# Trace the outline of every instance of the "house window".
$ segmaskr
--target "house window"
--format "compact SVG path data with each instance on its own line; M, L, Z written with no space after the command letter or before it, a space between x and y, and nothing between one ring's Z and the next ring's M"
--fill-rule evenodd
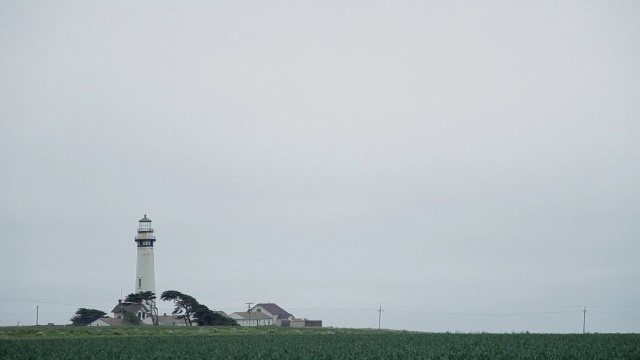
M258 312L261 312L261 309L259 308L255 310Z

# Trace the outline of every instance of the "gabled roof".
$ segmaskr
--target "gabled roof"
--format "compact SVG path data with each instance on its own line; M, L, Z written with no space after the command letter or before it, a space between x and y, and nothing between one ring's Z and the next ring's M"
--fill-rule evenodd
M279 318L284 315L285 316L281 318L285 318L292 315L283 309L279 306L273 303L260 303L253 307L261 306L265 310L273 315L278 315L278 319Z
M271 319L271 316L265 314L261 312L236 312L232 314L229 316L236 319L240 318L248 320Z
M92 324L98 321L101 321L106 323L110 326L114 326L123 325L124 319L106 317L102 317L102 318L95 320Z
M141 310L145 310L143 304L142 304L121 303L121 304L116 305L112 311L111 312L115 314L123 313L123 309L125 312L130 312L135 313L139 312Z

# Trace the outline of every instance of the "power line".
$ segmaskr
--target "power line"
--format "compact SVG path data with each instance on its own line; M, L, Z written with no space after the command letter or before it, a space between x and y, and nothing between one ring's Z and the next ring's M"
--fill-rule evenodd
M102 308L106 308L110 306L99 306L95 305L79 304L63 303L53 302L34 300L22 299L16 298L4 297L0 296L0 299L28 302L34 303L45 304L55 305L72 306L87 307Z
M411 313L435 315L458 315L463 316L467 315L482 316L496 316L529 315L552 314L562 313L583 312L583 309L575 308L560 308L556 307L530 308L462 308L440 307L416 306L392 305L386 305L384 310ZM361 305L339 305L310 307L308 306L292 306L282 305L288 309L303 310L351 311L378 311L379 307L365 307L357 308L357 306L370 306L371 304ZM590 311L605 314L624 317L636 318L640 318L640 316L630 315L624 315L591 309ZM430 311L416 311L402 310L407 308L415 308L439 310L445 310L444 312ZM489 314L485 313L472 313L475 312L494 312Z
M585 308L581 309L571 308L467 308L445 307L413 306L394 304L386 304L384 311L429 315L454 316L484 316L488 317L521 316L555 314L579 312L584 312ZM373 311L380 312L381 308L381 304L348 304L317 306L309 306L283 305L285 308L297 310L308 310L337 311L342 312L347 311ZM43 304L67 306L96 308L97 309L111 309L112 305L96 305L67 303L0 296L0 299L38 304ZM590 312L606 315L634 319L640 319L640 316L619 313L614 310L610 311L599 311L604 309L589 309ZM29 313L24 312L12 313L1 313L5 315L31 315L36 310L35 308ZM220 306L219 309L233 309L235 306ZM429 309L433 311L426 311L404 310L405 309ZM46 314L63 313L61 312L48 312L46 311L42 314ZM553 309L553 311L542 311L540 310ZM250 307L253 303L246 303ZM167 305L166 309L171 309Z
M536 308L460 308L440 307L418 306L391 305L387 304L384 310L394 312L430 315L457 316L484 316L491 317L524 316L584 312L584 309L574 308L554 308L550 307ZM282 305L288 309L301 310L344 311L379 311L380 307L367 307L374 304L361 304L359 305L337 305L312 307L306 306L292 306ZM640 316L618 314L610 312L600 311L591 309L589 311L607 315L631 318L640 319ZM425 311L403 310L407 308L429 309L442 311Z
M506 316L519 316L538 315L551 314L568 313L577 312L583 310L572 310L558 311L538 312L516 313L489 314L473 313L456 313L434 312L427 312L411 311L392 309L385 309L388 311L396 312L417 314L432 315L455 316L487 316L485 317L497 316L501 317Z
M320 307L291 307L282 305L288 309L299 310L315 310L336 311L375 311L378 309L376 308L342 308Z
M533 308L529 307L525 308L503 307L499 308L494 307L492 308L471 308L449 307L418 306L411 305L386 304L387 308L391 307L408 308L406 307L413 308L441 310L474 311L532 311L551 310L555 311L566 310L577 310L573 307L541 307Z
M634 316L618 314L606 312L603 312L594 310L590 310L591 312L596 313L602 314L619 317L635 319L640 319L640 316Z
M19 320L18 323L20 322L24 322L24 320L32 315L34 311L36 311L37 308L34 308L30 313Z

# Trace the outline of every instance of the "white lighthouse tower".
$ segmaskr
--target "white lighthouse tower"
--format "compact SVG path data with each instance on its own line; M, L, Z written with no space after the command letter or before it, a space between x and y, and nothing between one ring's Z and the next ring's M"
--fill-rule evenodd
M154 251L153 253L155 238L154 231L151 225L151 220L147 218L145 213L143 218L139 220L139 227L137 231L138 235L134 238L137 244L137 259L136 272L135 293L150 291L155 292Z

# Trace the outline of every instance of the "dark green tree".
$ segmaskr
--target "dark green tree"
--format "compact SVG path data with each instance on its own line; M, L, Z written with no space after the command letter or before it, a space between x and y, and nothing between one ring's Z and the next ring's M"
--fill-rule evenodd
M238 326L236 321L228 317L222 315L211 310L205 305L201 304L193 297L174 290L170 290L162 293L161 300L174 302L175 308L172 314L181 314L177 317L184 320L187 325L192 326L192 317L199 326L211 326L215 325L222 326Z
M87 325L96 320L108 314L100 310L95 309L79 308L76 312L74 316L70 320L72 325L82 326Z
M193 314L193 310L200 305L195 298L177 291L173 290L169 290L161 293L161 300L166 301L174 301L175 308L172 314L177 315L179 319L184 319L187 326L192 326L192 322L191 318Z
M140 325L142 322L135 313L129 311L125 311L123 315L123 323L129 325Z
M199 326L239 326L236 321L219 313L215 312L211 310L205 305L200 304L195 308L193 310L194 318Z
M156 304L156 295L151 291L147 291L143 292L129 294L125 299L125 303L126 302L143 305L145 312L151 316L152 322L154 326L159 325L158 318L158 310Z

